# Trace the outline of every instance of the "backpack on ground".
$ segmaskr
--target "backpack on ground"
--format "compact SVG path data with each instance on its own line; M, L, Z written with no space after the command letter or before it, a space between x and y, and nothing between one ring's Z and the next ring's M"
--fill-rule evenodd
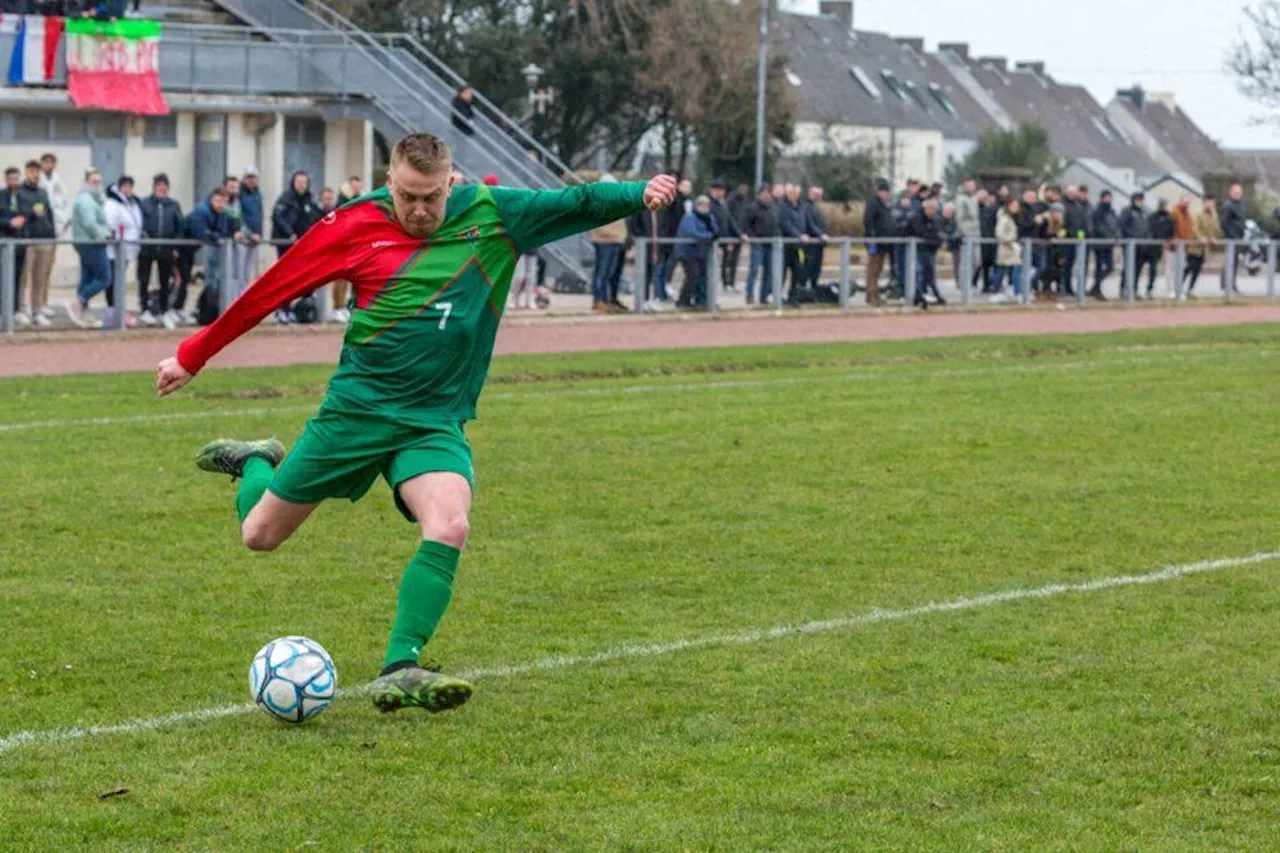
M214 322L220 313L220 292L216 282L207 281L201 289L196 308L196 321L198 325L206 326Z

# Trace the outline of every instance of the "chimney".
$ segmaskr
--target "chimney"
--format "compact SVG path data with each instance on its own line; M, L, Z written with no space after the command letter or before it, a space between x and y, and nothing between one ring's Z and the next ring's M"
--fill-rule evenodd
M938 44L938 50L950 52L962 60L969 60L970 52L969 44L964 42L944 42Z
M980 65L991 66L1002 72L1007 72L1008 68L1008 62L1007 57L991 56L986 57L980 57L976 60Z
M921 37L895 37L894 41L903 47L908 48L920 54L924 54L924 39Z
M1019 61L1015 63L1015 69L1022 71L1028 71L1042 77L1045 76L1046 64L1044 61L1037 60L1035 61Z
M841 20L847 30L853 30L854 20L854 0L822 0L819 4L819 15L835 17Z
M1160 104L1166 108L1171 112L1175 112L1177 108L1174 92L1152 92L1147 95L1149 102Z
M1117 97L1129 100L1140 112L1145 109L1146 99L1146 94L1143 88L1139 84L1134 84L1132 88L1117 90Z

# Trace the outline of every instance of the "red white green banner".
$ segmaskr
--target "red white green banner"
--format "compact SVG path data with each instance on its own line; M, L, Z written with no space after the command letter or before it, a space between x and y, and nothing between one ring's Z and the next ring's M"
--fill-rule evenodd
M80 18L67 18L65 31L68 91L77 108L95 108L145 115L168 115L169 107L161 90L158 69L159 45L162 29L160 21L121 19L111 22Z

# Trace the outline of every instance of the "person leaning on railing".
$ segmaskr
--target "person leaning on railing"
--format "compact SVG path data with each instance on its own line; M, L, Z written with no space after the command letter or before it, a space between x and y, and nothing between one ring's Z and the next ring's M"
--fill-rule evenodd
M5 170L5 187L0 192L0 239L22 240L27 237L28 210L24 208L22 196L19 191L21 184L21 174L16 167L10 167ZM25 260L26 246L18 243L15 247L15 258L14 281L21 281Z
M14 322L20 325L31 323L41 327L51 326L52 322L45 310L46 283L51 273L56 247L53 241L57 239L57 225L49 196L41 185L41 164L32 159L26 163L24 180L18 191L22 209L27 211L26 236L30 239L49 241L43 244L34 244L27 247L23 275L15 278L18 307ZM28 297L24 306L22 297L25 293Z

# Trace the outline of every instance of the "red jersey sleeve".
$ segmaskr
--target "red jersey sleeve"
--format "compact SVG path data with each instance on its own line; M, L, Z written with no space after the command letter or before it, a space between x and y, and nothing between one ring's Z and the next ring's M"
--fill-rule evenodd
M332 281L347 278L353 265L350 256L350 233L361 217L358 208L333 213L312 227L269 270L234 301L230 307L211 324L182 342L177 351L177 360L188 373L196 374L221 350L254 327L270 313Z

